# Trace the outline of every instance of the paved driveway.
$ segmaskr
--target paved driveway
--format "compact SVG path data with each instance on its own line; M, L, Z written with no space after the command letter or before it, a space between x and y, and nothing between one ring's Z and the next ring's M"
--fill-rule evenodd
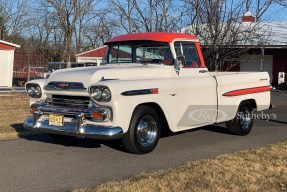
M223 125L209 126L199 129L177 134L162 138L154 152L146 155L135 155L124 152L118 141L102 142L91 140L87 140L73 139L65 143L55 144L46 135L0 142L0 191L62 191L82 187L91 187L106 181L126 178L135 174L177 166L191 160L195 160L214 157L218 155L273 143L287 139L287 111L286 93L276 92L272 94L272 100L278 105L276 109L269 110L268 114L274 113L278 118L269 121L263 120L256 120L252 131L249 135L244 137L231 135L227 132Z

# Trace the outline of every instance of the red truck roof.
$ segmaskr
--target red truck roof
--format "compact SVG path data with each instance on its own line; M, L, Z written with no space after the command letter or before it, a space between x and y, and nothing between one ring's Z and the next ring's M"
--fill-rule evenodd
M134 33L122 35L117 36L112 38L105 43L105 44L114 43L112 42L131 41L137 41L146 40L164 42L170 43L175 39L184 39L198 41L198 40L194 35L179 33L158 32L147 32L145 33Z

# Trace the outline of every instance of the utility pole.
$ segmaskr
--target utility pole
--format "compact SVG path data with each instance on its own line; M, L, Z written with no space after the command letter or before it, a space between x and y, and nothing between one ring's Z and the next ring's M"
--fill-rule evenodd
M28 72L27 81L27 82L30 81L30 75L31 77L30 70L31 66L30 65L30 53L28 53L27 56L28 65L28 69L27 74Z
M264 48L261 48L261 60L260 67L260 71L263 71L264 69Z

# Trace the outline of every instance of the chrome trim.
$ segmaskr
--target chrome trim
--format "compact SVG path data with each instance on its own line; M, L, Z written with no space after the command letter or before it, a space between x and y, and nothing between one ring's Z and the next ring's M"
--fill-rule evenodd
M110 87L100 85L98 86L97 86L93 85L95 86L90 86L88 90L88 91L90 95L92 100L97 103L101 102L106 103L111 101L112 97L112 93L110 89L108 88ZM98 99L94 98L93 95L93 90L95 89L100 89L101 91L101 97ZM103 90L106 89L109 91L110 95L111 96L107 99L109 100L104 100L103 97Z
M99 108L95 108L91 109L91 113L94 112L98 112L102 114L104 118L101 120L94 119L92 116L92 119L93 121L98 122L106 122L111 120L112 119L111 112L111 108L105 107L97 107Z
M147 115L143 117L142 117L139 122L136 129L136 137L139 143L143 146L148 146L152 144L156 140L157 136L157 127L156 123L152 117Z
M53 106L71 107L75 107L88 108L88 107L90 103L90 97L86 96L70 96L56 95L52 95L52 97L50 97L46 98L45 102L50 105ZM63 97L65 98L60 98Z
M35 83L28 83L25 85L25 89L27 93L27 95L31 98L41 98L42 94L42 90L40 85ZM34 88L34 94L37 87L39 88L40 93L37 97L37 95L31 96L29 93L29 89Z
M98 106L93 103L86 108L73 107L65 106L56 106L50 105L44 102L42 102L38 104L38 111L40 111L42 116L44 114L50 115L48 114L59 114L69 116L73 116L75 117L80 114L84 116L82 117L90 117L90 115L92 110L98 110L96 109L102 110L106 108L108 108L107 109L109 113L107 116L111 121L112 117L112 109L109 107L104 107Z
M74 91L84 91L88 89L84 87L83 83L79 82L62 82L52 81L48 83L44 88L44 90L63 90L67 91L65 90Z
M86 116L90 116L90 109L88 108L82 108L68 107L58 106L54 106L43 104L39 106L39 109L46 114L54 114L71 115L84 114Z
M115 78L105 79L105 77L102 77L100 81L106 81L119 80L119 78Z
M83 123L84 114L79 114L75 117L77 118L76 131L77 132L79 132L80 128Z
M49 133L53 133L73 136L81 138L111 139L116 139L122 137L123 133L123 129L120 127L115 127L100 125L94 125L90 115L91 110L95 110L98 108L92 105L88 108L67 107L57 106L53 106L49 105L44 102L40 102L38 110L34 111L24 122L24 128L32 130L36 130ZM62 115L66 118L70 119L70 121L64 121L64 125L61 127L49 125L49 121L47 117L50 114L58 114ZM111 114L112 113L111 109L107 109L111 113L107 115L108 118L111 118ZM103 107L98 109L103 111Z
M35 117L34 119L35 115L32 115L27 118L24 122L24 128L26 129L43 132L50 133L60 134L63 135L74 136L80 138L84 138L105 139L117 139L122 137L123 135L123 129L120 127L111 127L99 125L85 124L83 124L82 120L82 116L77 116L77 123L65 123L63 127L52 126L50 125L49 124L48 120L40 120L36 118Z

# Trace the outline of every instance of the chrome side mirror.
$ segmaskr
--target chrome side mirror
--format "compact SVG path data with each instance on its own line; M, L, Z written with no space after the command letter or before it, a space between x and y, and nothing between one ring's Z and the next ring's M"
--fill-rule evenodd
M176 72L178 76L179 74L180 69L178 59L175 59L174 62L174 69Z
M185 56L183 55L179 55L177 58L178 66L180 67L184 67L186 65Z
M174 64L175 62L174 66L176 73L179 75L180 68L186 65L184 64L186 63L185 60L185 56L183 55L179 55L175 61Z

